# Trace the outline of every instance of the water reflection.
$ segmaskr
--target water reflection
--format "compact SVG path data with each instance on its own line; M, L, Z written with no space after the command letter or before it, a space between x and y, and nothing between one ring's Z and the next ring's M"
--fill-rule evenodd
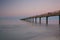
M60 40L60 30L58 25L50 25L50 23L47 27L45 24L39 24L31 23L23 21L17 20L13 20L9 21L11 20L8 21L4 20L6 21L1 21L0 24L0 40Z

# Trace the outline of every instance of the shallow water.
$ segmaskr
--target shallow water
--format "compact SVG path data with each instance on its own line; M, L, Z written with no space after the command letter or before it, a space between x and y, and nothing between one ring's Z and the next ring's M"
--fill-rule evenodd
M44 24L39 25L41 24L30 23L25 21L22 21L18 19L16 20L0 20L0 40L60 40L60 34L59 25L50 25L50 24L47 26Z

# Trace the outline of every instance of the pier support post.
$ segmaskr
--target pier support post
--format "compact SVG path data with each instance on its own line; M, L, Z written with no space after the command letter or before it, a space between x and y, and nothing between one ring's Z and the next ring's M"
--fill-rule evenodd
M33 20L35 19L34 17Z
M60 14L59 16L59 26L60 24Z
M35 17L35 23L37 23L37 17Z
M30 21L33 22L32 18L30 18Z
M59 30L60 28L60 11L58 12L59 14Z
M39 22L41 25L41 17L39 17Z
M34 18L32 18L32 22L34 23Z
M48 26L48 15L46 18L46 23Z
M29 18L29 21L32 22L33 22L33 18Z

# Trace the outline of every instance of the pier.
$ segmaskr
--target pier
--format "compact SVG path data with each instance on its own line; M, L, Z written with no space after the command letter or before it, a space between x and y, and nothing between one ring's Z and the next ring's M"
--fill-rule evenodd
M21 20L30 21L31 22L32 21L33 23L35 18L35 23L37 23L37 18L39 18L39 22L41 25L41 19L42 17L46 17L46 24L48 24L48 18L52 16L59 16L59 26L60 24L60 10L53 12L49 12L39 15L29 17L21 19ZM31 19L33 20L28 20Z

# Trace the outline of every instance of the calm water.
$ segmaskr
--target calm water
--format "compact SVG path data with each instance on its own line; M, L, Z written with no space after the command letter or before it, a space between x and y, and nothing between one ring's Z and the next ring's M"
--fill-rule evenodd
M0 40L60 40L60 32L59 34L60 30L59 32L59 26L57 25L53 25L49 24L47 27L45 24L40 24L42 25L39 24L31 23L19 20L20 19L0 19Z

